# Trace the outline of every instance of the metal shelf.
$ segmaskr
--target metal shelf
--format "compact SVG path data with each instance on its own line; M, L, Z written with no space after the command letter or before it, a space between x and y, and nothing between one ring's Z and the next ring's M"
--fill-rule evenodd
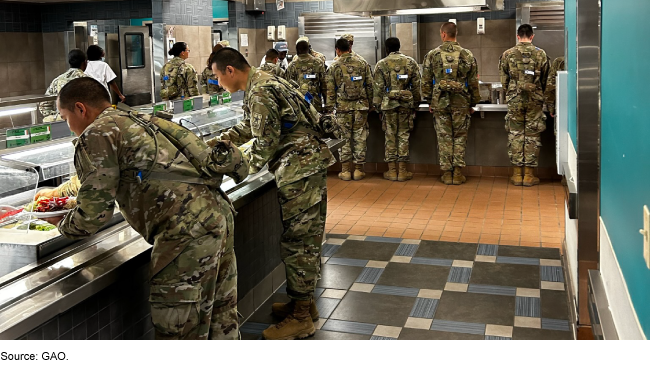
M13 153L7 153L1 156L0 159L27 168L34 168L39 174L41 180L45 180L68 175L73 174L75 170L74 163L74 146L70 143L66 141L47 145L39 146Z

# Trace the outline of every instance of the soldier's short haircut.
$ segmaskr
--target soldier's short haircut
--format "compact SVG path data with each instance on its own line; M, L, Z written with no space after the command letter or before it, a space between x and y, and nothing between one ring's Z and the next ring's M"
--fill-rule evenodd
M68 57L68 62L71 68L81 68L84 62L88 61L86 55L82 50L78 49L74 49L69 52Z
M296 44L296 48L297 54L308 54L309 52L309 43L305 41L301 41Z
M391 37L386 39L385 44L386 49L388 53L397 52L400 50L400 40L395 37Z
M441 27L441 32L445 32L448 36L452 38L456 38L457 34L457 26L455 23L451 22L445 22Z
M110 104L111 100L107 90L102 84L91 77L81 77L70 81L61 89L58 96L59 106L62 108L73 111L75 103L80 102L87 106L98 108L106 106L106 103Z
M280 52L272 48L268 50L267 51L265 55L267 61L272 59L279 58Z
M87 50L87 57L89 61L97 61L101 60L103 50L100 46L96 45L90 45Z
M218 51L211 56L212 60L212 64L216 64L217 68L220 72L225 73L227 66L231 66L236 69L242 71L246 71L250 66L245 57L238 51L230 47L226 47Z
M350 51L350 42L347 40L343 38L341 38L336 41L335 48L342 52L346 52Z
M523 24L518 28L517 35L521 38L525 38L530 39L533 35L534 34L533 27L529 24Z

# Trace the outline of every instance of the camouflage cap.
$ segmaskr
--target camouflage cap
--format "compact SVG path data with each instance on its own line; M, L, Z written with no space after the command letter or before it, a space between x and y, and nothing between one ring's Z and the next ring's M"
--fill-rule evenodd
M303 37L298 38L296 42L296 46L299 42L303 41L307 41L305 42L309 43L309 38L307 36L303 36Z
M348 40L349 42L353 42L354 40L354 36L352 34L346 33L341 36L341 38Z
M230 47L230 44L228 40L223 40L217 43L225 47Z

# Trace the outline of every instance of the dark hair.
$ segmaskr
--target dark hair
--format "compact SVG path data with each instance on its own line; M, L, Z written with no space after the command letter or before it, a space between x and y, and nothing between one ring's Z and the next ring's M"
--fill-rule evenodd
M386 39L385 44L386 49L388 53L396 52L400 50L400 40L395 37L391 37Z
M86 53L87 53L87 57L89 61L96 61L101 60L102 55L104 51L100 46L96 45L93 45L89 46Z
M80 102L88 106L99 108L106 106L106 103L110 104L111 100L108 91L102 84L91 77L82 77L69 81L60 91L58 97L59 107L69 110L73 110L75 103Z
M225 73L226 67L231 66L238 70L243 71L251 67L243 55L238 51L232 48L226 47L222 49L211 55L212 64L216 64L217 68L220 72Z
M454 38L456 38L457 34L457 26L455 23L451 22L445 22L441 27L441 32L442 32L446 33L449 37Z
M207 68L211 67L212 63L212 55L221 49L225 47L222 46L224 45L218 44L213 47L212 52L208 59L207 64Z
M267 51L265 55L267 61L275 58L279 58L280 52L272 48L268 50Z
M335 48L342 52L349 52L350 50L350 42L347 40L343 38L341 38L336 41Z
M168 52L168 54L172 56L177 57L183 52L187 49L187 44L184 42L176 42L173 46Z
M86 54L81 50L79 49L72 49L68 54L68 62L71 68L81 68L82 66L87 60Z
M534 32L532 26L528 24L523 24L518 28L517 35L521 38L525 38L529 39L533 36Z
M308 42L306 41L301 41L296 44L296 50L298 55L303 54L308 54L310 50L310 46Z

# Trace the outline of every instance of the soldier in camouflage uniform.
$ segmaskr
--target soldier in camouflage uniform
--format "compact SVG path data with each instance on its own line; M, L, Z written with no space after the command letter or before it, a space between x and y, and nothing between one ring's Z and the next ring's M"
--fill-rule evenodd
M336 51L339 59L330 66L327 72L327 79L326 113L332 113L336 108L337 120L341 131L338 137L347 141L339 152L342 170L338 177L344 181L355 180L360 180L364 178L363 166L365 162L367 149L366 142L369 132L367 120L373 96L373 77L369 64L358 57L350 53L349 42L342 38L336 41ZM356 166L352 175L348 161L352 164L351 159Z
M296 46L299 42L303 41L307 42L309 45L309 54L314 57L320 60L325 64L326 59L325 55L319 52L313 50L311 45L309 42L309 38L305 36L302 37L300 37L296 42ZM298 58L293 58L292 62L296 60Z
M327 87L325 78L326 74L324 62L316 58L309 53L309 44L305 41L300 41L296 46L298 54L289 65L285 77L288 80L296 82L299 86L300 91L308 98L312 100L311 103L320 114L323 110L323 99L327 93Z
M556 111L555 107L556 103L556 85L557 75L558 71L565 71L565 61L564 57L559 57L554 60L550 69L545 92L545 99L548 111L551 116L555 118Z
M534 168L538 166L538 157L541 144L541 134L546 128L546 117L543 112L544 97L549 71L548 58L544 50L534 46L532 42L534 36L532 26L524 24L518 28L517 38L519 42L516 46L504 52L500 59L499 66L502 84L506 90L506 100L508 104L508 110L505 127L508 132L508 153L514 169L511 181L516 186L531 186L539 184L539 179L534 176Z
M376 109L382 113L382 128L385 133L385 160L388 164L389 170L384 173L384 178L393 181L406 181L412 179L412 173L407 171L406 164L409 160L409 139L413 124L416 108L421 100L420 83L421 77L418 63L413 59L399 52L400 42L398 38L391 37L386 40L385 45L388 56L377 63L374 73L374 96L373 103ZM396 167L397 162L399 166L399 171Z
M161 98L164 100L172 100L184 97L191 97L199 95L197 73L193 66L184 62L189 56L190 49L185 42L176 42L168 52L170 56L174 56L174 58L165 64L162 69L160 74L161 80Z
M358 57L362 60L367 63L367 62L363 57L352 50L352 48L354 41L354 35L348 33L341 35L341 38L346 40L349 42L350 48L350 53L354 56ZM337 53L337 55L334 59L334 62L338 60L340 56Z
M457 30L456 24L448 22L441 26L440 34L443 44L425 55L423 67L422 89L424 98L430 101L430 110L434 115L437 138L440 167L443 174L441 178L442 182L448 185L459 185L467 180L462 174L461 169L466 166L465 159L465 152L470 121L473 108L480 100L478 77L478 67L474 56L470 51L461 47L456 40Z
M110 100L103 86L90 77L72 81L62 89L58 99L59 111L77 137L75 141L75 167L81 184L77 197L78 206L58 222L58 229L66 238L77 239L94 234L112 218L116 201L124 218L146 241L152 244L150 298L151 316L158 339L238 339L236 277L236 264L233 246L233 207L220 187L223 173L240 182L248 176L248 162L236 146L227 141L218 142L210 148L190 131L169 121L143 114L128 113L110 109ZM79 112L79 104L83 104L83 111ZM153 123L160 129L152 128Z
M274 49L270 49L266 52L265 59L265 63L258 69L260 70L274 75L285 79L285 70L283 70L278 62L279 58L279 52Z
M213 70L226 90L230 92L245 90L243 105L244 120L208 143L214 143L219 140L229 140L239 146L254 138L250 153L250 173L257 173L268 163L269 169L275 176L284 230L281 239L281 254L286 267L287 293L292 302L273 304L272 310L275 315L286 317L283 321L266 329L263 334L266 339L295 339L312 335L315 331L313 320L319 317L313 297L320 270L320 256L325 224L327 200L326 171L335 161L326 144L320 138L321 130L318 120L318 113L288 81L250 66L242 54L229 47L217 52L213 57Z
M212 61L209 56L207 66L203 71L200 78L199 82L202 88L203 94L210 94L221 93L224 89L220 86L216 77L213 73L211 67ZM224 47L223 45L219 43L213 47L212 54Z
M85 53L78 49L72 49L68 55L68 62L71 68L53 80L45 93L46 96L57 96L62 88L70 81L74 79L87 76L84 72L87 65L87 58ZM38 104L39 110L43 116L43 122L52 122L61 119L55 105L55 101L46 101Z

